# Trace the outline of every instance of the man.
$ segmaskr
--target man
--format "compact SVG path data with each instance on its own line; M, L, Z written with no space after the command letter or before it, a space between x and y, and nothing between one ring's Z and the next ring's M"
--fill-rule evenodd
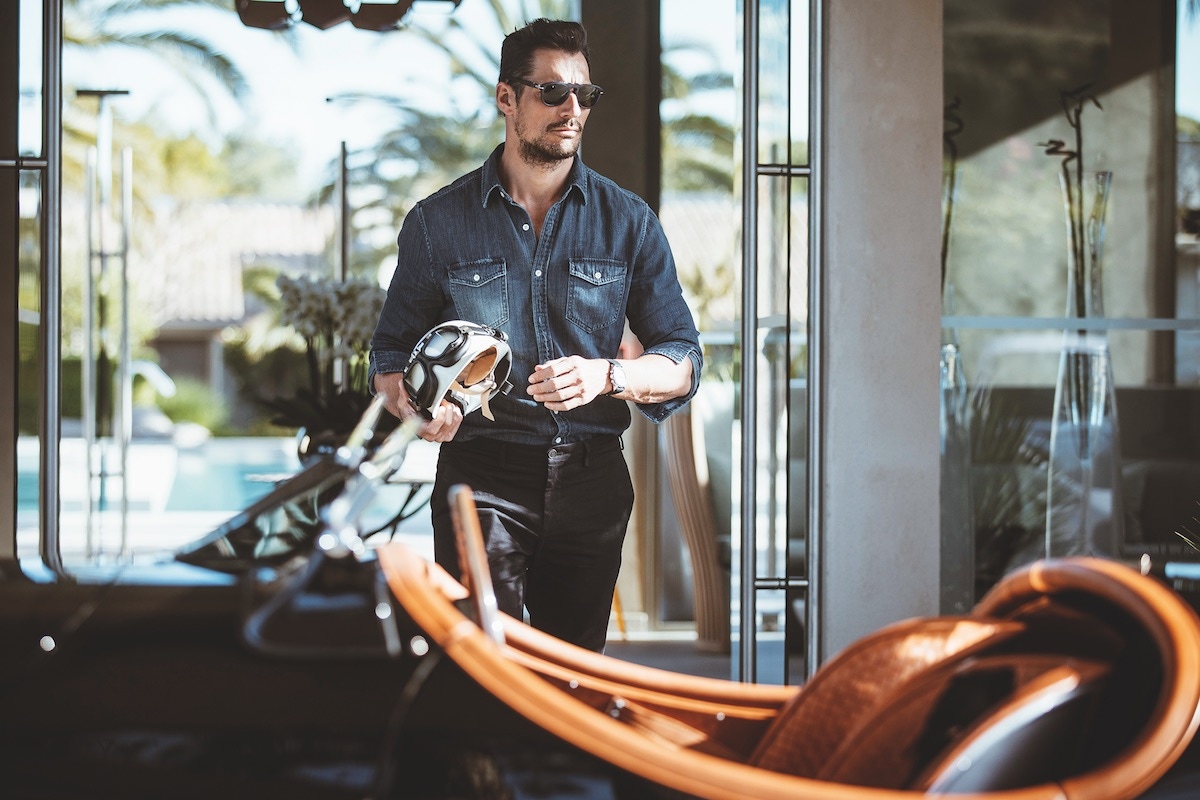
M558 637L593 650L602 651L634 493L619 438L630 423L629 400L656 423L684 405L697 390L702 363L697 331L681 291L670 250L658 219L642 200L586 167L578 155L585 123L603 90L591 83L587 34L579 23L538 19L504 38L495 100L505 122L505 139L482 167L415 205L406 218L398 238L399 260L372 343L373 389L385 395L388 409L402 419L416 413L408 401L401 374L419 337L440 321L462 319L503 330L512 349L511 392L491 400L492 421L444 401L421 430L422 439L442 443L431 503L436 560L453 574L459 573L447 493L452 484L465 483L474 491L500 609ZM626 321L645 349L638 357L618 359Z

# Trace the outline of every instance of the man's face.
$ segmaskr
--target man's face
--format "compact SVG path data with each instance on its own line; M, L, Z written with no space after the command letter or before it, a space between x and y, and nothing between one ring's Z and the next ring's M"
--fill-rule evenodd
M521 98L513 102L511 114L520 157L527 165L545 168L574 157L581 143L584 126L590 110L581 108L575 93L571 92L559 106L549 107L544 104L539 89L521 85ZM540 50L535 53L531 74L523 76L532 83L564 82L573 83L589 83L590 76L586 60L579 54L571 55L555 50Z

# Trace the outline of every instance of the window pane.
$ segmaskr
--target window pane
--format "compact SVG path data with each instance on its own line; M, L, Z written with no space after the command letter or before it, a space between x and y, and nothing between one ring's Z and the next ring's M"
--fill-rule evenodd
M791 66L790 91L790 138L791 147L789 163L795 166L806 165L808 160L810 78L809 17L803 5L796 3L795 12L791 16L790 50Z
M40 453L39 438L40 378L45 368L39 351L41 274L42 194L42 172L21 171L19 180L18 277L18 326L19 361L16 375L17 413L17 546L19 558L36 559L38 554Z
M961 332L977 355L969 398L971 450L970 489L973 497L977 592L985 590L1006 571L1044 555L1051 456L1055 400L1062 360L1063 331L1032 333L1019 330L974 330ZM1164 385L1132 385L1123 379L1114 355L1117 440L1111 451L1119 463L1120 490L1109 502L1120 513L1114 523L1114 547L1104 555L1135 559L1145 552L1155 557L1192 558L1191 541L1200 545L1200 427L1194 411L1200 395L1196 388ZM1110 331L1113 352L1150 349L1172 332Z
M808 256L808 180L793 179L790 186L791 194L789 221L789 316L787 417L788 499L788 576L808 576L807 535L808 511L807 505L808 401L808 290L809 261Z
M1082 551L1125 558L1196 558L1186 538L1194 536L1199 501L1200 449L1193 416L1200 379L1200 246L1188 215L1200 204L1194 143L1200 138L1200 70L1194 65L1198 21L1187 3L1071 2L1020 5L949 0L944 4L946 135L942 397L943 599L959 605L987 588L1007 570L1039 557ZM1111 173L1111 192L1097 191L1096 175ZM950 568L968 562L973 552L974 576ZM1065 318L1088 317L1074 325Z
M793 178L790 182L789 238L789 286L786 418L787 577L794 578L809 578L808 527L808 278L809 274L808 227L808 180ZM787 684L801 683L807 677L807 589L792 589L787 592L786 650L787 656Z
M790 140L789 123L793 112L791 104L791 78L789 30L792 4L786 0L759 0L759 94L758 115L759 135L757 161L761 163L784 164L790 161Z
M41 155L42 129L42 2L38 0L21 0L20 15L20 47L19 76L20 98L18 109L18 148L21 155L34 156Z
M684 413L692 415L690 428L697 457L704 457L697 469L706 469L719 559L722 603L728 595L730 536L736 525L732 496L736 489L735 467L738 449L735 397L738 363L735 353L736 320L740 306L738 229L740 217L734 185L736 128L740 115L738 94L734 87L734 70L738 67L736 7L722 0L662 0L662 22L664 93L660 111L662 122L662 198L659 215L672 249L685 296L698 321L705 360L700 389ZM694 551L685 549L673 505L658 527L657 606L660 623L686 623L696 618L696 600L689 563ZM663 425L659 435L663 452L669 452L666 428L678 437L677 420Z
M1179 2L1176 33L1175 105L1176 161L1176 215L1178 222L1175 232L1176 286L1177 291L1176 316L1181 319L1200 319L1200 12L1194 4ZM1196 331L1182 331L1177 336L1175 344L1176 369L1174 377L1179 384L1200 385L1200 334Z
M1067 165L1073 180L1104 169L1114 174L1102 260L1103 311L1108 317L1174 317L1176 312L1170 252L1164 248L1168 219L1162 212L1162 166L1174 157L1162 132L1169 54L1174 48L1170 22L1153 19L1161 6L1118 0L1110 4L1071 2L1020 5L948 0L945 5L945 96L962 125L954 139L957 175L947 269L955 314L1061 317L1066 309L1069 235L1063 190L1060 185L1067 150L1081 153ZM1093 196L1084 186L1086 211L1090 212Z

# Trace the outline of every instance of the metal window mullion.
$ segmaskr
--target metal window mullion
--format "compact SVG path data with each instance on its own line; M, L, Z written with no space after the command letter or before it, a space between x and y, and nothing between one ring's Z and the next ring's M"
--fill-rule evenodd
M129 261L131 247L133 216L133 158L131 146L122 149L121 176L122 199L121 203L120 290L120 316L118 379L118 425L115 430L118 439L119 465L121 479L119 559L124 563L132 559L128 533L129 499L129 454L132 437L132 359L130 329Z
M807 578L796 576L788 576L786 577L759 577L754 580L755 589L765 591L769 590L773 591L795 589L809 589L811 584Z
M59 532L60 520L61 350L61 185L62 173L61 142L62 114L61 60L62 44L62 3L43 2L43 62L42 153L45 163L46 177L42 197L43 223L40 234L42 254L40 349L42 362L40 393L41 407L39 489L39 552L46 567L59 576L67 576L62 562Z
M824 303L822 214L824 188L823 175L824 152L822 135L824 115L823 69L825 0L810 0L809 19L809 125L808 160L810 167L808 191L808 277L807 438L807 554L806 569L809 582L806 600L806 680L819 665L823 656L820 622L823 515L823 499L820 489L823 472L823 389L825 382L824 347Z
M42 158L17 157L13 159L0 159L0 168L11 168L21 170L37 171L46 169L48 165L47 160Z
M742 260L742 355L740 367L741 392L740 405L741 422L740 535L741 546L739 600L739 679L743 682L756 682L756 563L757 439L756 435L757 375L757 219L758 81L759 15L758 0L743 0L743 144L742 163L743 185L742 214L743 243Z
M791 177L808 177L811 173L811 167L807 165L760 164L756 166L758 176L778 177L782 176Z
M791 429L794 424L791 399L792 329L792 254L793 250L792 203L794 177L792 166L795 160L793 152L794 140L792 104L794 95L793 76L793 50L792 41L795 29L795 11L789 3L787 26L786 70L788 91L788 107L786 115L787 159L784 170L782 235L784 244L782 267L784 274L784 346L782 371L783 393L782 401L786 422L783 480L785 489L784 508L785 519L782 570L785 584L791 580L791 517L793 502L791 497L792 443ZM785 684L795 683L790 673L787 654L790 646L786 618L782 626L784 647L781 666ZM785 618L791 601L788 589L783 587ZM772 453L779 451L776 439L772 447ZM773 472L773 479L778 481L778 475ZM767 168L775 165L761 165Z

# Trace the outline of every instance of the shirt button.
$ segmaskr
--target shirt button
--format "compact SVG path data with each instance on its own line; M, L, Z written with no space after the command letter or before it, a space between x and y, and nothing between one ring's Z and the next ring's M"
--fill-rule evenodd
M473 275L473 280L477 282L481 280L481 276L478 274Z
M602 278L602 274L599 272L594 273L595 280L599 280Z
M535 277L539 277L542 275L542 271L540 269L536 269L534 273Z
M557 437L553 440L555 444L561 444L562 441L561 437Z
M526 223L522 225L522 230L527 232L530 228L530 224Z

